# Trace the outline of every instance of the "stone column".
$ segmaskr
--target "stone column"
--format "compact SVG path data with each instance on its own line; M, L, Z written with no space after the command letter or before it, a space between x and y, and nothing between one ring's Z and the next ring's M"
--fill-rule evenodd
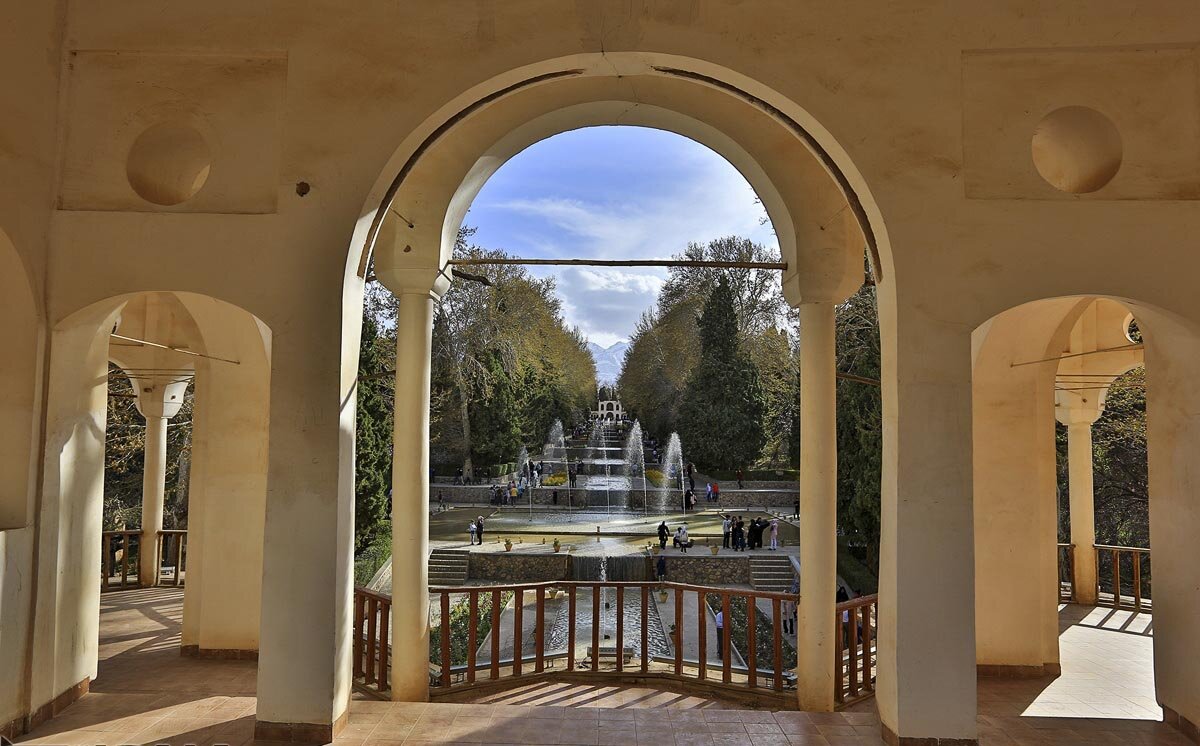
M800 710L830 712L834 709L834 673L837 626L835 618L837 565L837 521L836 478L837 468L835 350L835 306L831 303L803 303L799 306L800 322L800 429L802 441L800 467L800 577L801 601L798 607L797 647L798 651L797 688Z
M429 648L428 537L430 361L434 303L440 292L404 290L398 293L397 339L392 492L392 635L393 667L391 673L392 698L401 701L427 701L429 694Z
M921 309L900 308L892 319L881 310L881 322L884 445L883 449L876 700L887 743L974 743L977 738L977 685L974 586L975 575L972 491L972 384L970 332L955 323L933 320ZM886 305L881 287L881 309Z
M1092 424L1089 420L1068 424L1069 505L1070 509L1070 541L1075 545L1072 566L1072 581L1076 603L1094 605L1097 600L1097 561L1094 549L1095 539L1095 521L1093 475Z
M146 419L142 505L139 581L144 588L156 584L158 561L157 543L159 534L163 527L168 418L147 414Z

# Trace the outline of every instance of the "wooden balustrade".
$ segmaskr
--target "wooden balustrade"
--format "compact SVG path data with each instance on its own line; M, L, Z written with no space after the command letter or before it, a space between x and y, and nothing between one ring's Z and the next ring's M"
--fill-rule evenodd
M1073 602L1075 598L1073 577L1075 562L1075 545L1068 543L1057 543L1058 584L1059 600L1063 603Z
M140 530L102 531L101 582L101 591L119 590L140 587L139 572L139 558L142 543Z
M156 573L155 584L161 586L169 586L178 587L184 585L186 573L187 543L188 532L184 530L163 530L158 532Z
M835 701L840 705L851 704L874 694L878 595L870 595L837 604L836 611Z
M1129 608L1139 612L1149 609L1151 595L1150 550L1146 548L1100 545L1095 545L1097 572L1097 605L1108 606L1115 608Z
M679 583L566 581L431 589L430 683L435 688L464 688L552 672L561 674L668 677L779 694L794 687L795 652L783 637L782 608L785 601L797 599L789 594L697 586ZM357 685L381 696L387 689L389 597L360 588L355 590L354 673ZM713 633L717 611L722 612L723 628L718 642ZM870 660L860 670L870 671Z
M352 637L353 672L356 683L374 693L382 695L390 690L391 639L389 630L391 619L391 597L361 588L356 588L354 595L354 626Z

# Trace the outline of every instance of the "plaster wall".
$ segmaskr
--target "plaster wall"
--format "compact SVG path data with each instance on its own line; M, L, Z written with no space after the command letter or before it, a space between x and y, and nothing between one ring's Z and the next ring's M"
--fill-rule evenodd
M1000 666L1027 673L1058 670L1057 561L1057 490L1054 414L1056 361L1028 364L1057 356L1077 318L1093 300L1067 298L1028 304L1002 313L973 334L973 430L976 639L978 664L986 669Z
M253 317L241 310L208 298L184 295L181 300L205 334L209 353L232 361L205 359L198 364L193 421L193 455L189 502L189 558L184 617L184 645L196 645L202 650L257 650L259 639L263 544L268 456L270 335ZM187 596L197 596L189 608Z

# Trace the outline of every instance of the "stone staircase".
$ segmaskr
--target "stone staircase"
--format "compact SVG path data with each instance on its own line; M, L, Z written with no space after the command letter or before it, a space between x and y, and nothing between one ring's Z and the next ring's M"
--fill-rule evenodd
M468 576L469 560L469 552L465 550L443 549L435 549L430 553L428 574L430 587L459 586L465 584Z
M772 592L786 592L790 590L795 578L792 562L788 555L780 553L756 554L750 556L751 578L751 585L757 590Z

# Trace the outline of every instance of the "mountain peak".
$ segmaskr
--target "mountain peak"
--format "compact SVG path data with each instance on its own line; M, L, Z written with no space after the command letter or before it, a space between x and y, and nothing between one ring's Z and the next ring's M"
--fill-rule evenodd
M603 347L589 340L587 347L595 363L597 372L597 380L600 385L615 385L622 369L625 352L630 346L627 341L621 340L608 347Z

